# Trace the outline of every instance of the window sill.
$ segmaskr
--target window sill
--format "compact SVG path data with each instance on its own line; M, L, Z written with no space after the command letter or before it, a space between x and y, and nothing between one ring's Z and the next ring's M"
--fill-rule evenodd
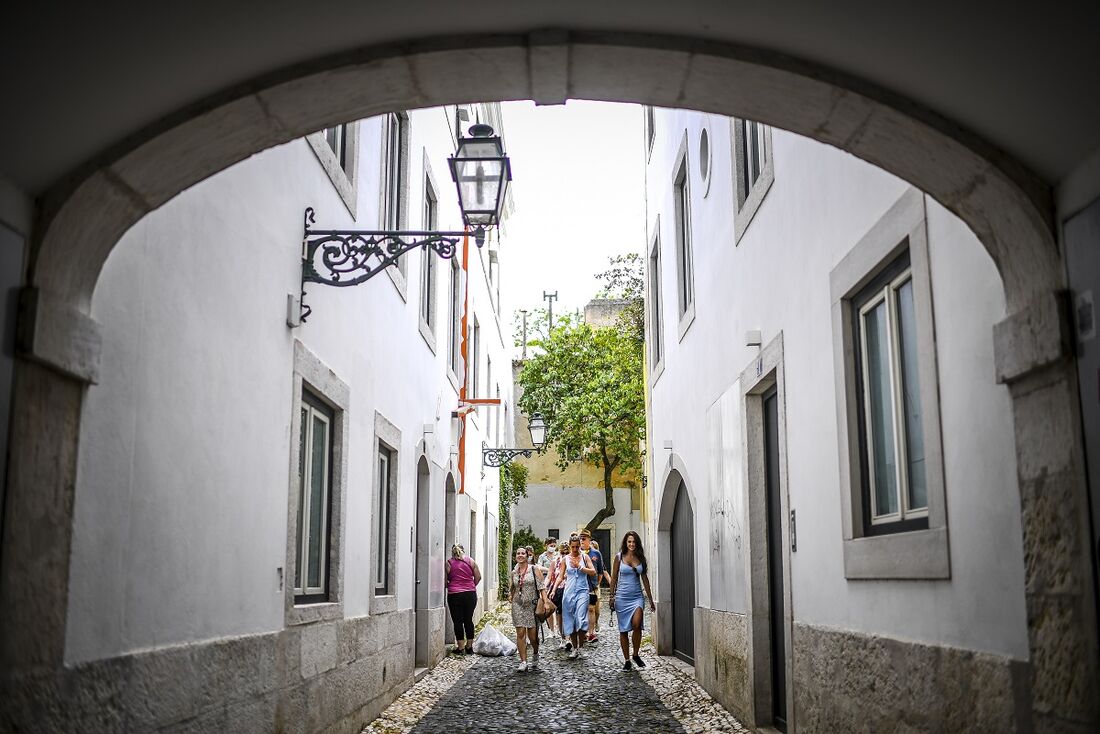
M396 595L377 595L372 598L370 609L370 614L383 614L393 612L397 610L397 599Z
M459 379L452 368L448 365L446 372L448 380L457 394L460 392L460 383Z
M339 602L323 602L321 603L308 603L294 606L287 610L285 622L287 626L297 626L343 619L343 605Z
M663 375L665 367L665 363L663 359L655 365L651 371L650 380L650 384L651 388L655 386L662 375Z
M385 268L385 271L394 285L403 302L407 302L407 280L405 275L397 265L391 265Z
M436 354L436 342L434 333L431 326L422 318L418 318L419 331L426 344L432 353Z
M734 222L735 234L735 244L739 244L761 205L772 185L775 177L773 160L769 158L757 181L753 185L741 207L736 213Z
M949 579L951 575L947 527L869 537L844 540L844 557L845 577L852 580L869 579Z
M696 312L695 304L694 300L686 311L680 316L678 328L678 341L682 342L685 335L694 321Z

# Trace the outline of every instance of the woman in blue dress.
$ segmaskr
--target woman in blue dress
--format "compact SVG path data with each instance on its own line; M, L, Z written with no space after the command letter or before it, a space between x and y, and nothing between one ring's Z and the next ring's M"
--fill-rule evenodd
M639 535L634 531L628 531L624 536L620 550L612 564L612 576L610 593L612 600L612 609L618 616L621 648L624 658L623 670L628 671L632 669L631 660L640 668L646 666L639 653L643 623L644 603L643 590L649 601L651 612L655 609L647 573L647 563ZM627 636L632 631L633 655L631 659Z
M569 659L577 659L580 655L580 649L586 640L588 627L588 608L589 586L586 576L595 575L596 571L589 556L580 552L581 540L579 534L572 534L569 539L569 552L561 556L559 576L565 578L562 611L562 630L571 640Z

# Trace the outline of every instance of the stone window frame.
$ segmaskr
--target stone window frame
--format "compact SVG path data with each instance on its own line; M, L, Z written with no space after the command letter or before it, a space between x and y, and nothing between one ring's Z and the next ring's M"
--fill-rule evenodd
M643 105L643 112L644 115L643 122L646 144L646 163L650 161L654 147L655 139L656 118L655 107L651 105Z
M660 227L660 217L658 213L650 242L646 269L650 296L646 316L649 322L649 327L646 331L649 341L649 349L650 383L651 387L655 385L665 370L665 358L663 320L663 291L661 287L662 261Z
M421 270L418 303L418 326L420 334L433 354L437 352L437 346L435 330L438 324L438 279L440 270L437 256L431 249L422 249L420 263ZM422 168L423 172L423 190L424 198L421 209L422 221L422 229L429 231L436 230L438 222L439 187L434 176L426 149L423 152ZM425 276L429 271L433 276L430 286L426 289ZM429 215L429 202L435 203L434 218ZM425 297L427 301L428 320L424 319Z
M688 137L685 129L672 169L673 219L677 274L678 338L681 342L696 317L696 291L694 283L694 262L692 246L691 188L688 160Z
M946 579L951 577L939 397L939 386L924 194L911 186L830 272L835 381L845 577L849 579ZM852 298L902 254L908 247L917 319L918 369L921 393L928 501L928 529L871 536L864 535L862 486L855 363L858 353L852 322Z
M371 494L371 529L375 527L375 516L378 504L378 468L381 457L380 447L384 446L390 452L388 508L389 530L386 542L386 570L388 583L385 593L379 594L376 587L374 573L376 559L371 558L371 597L370 612L380 614L396 611L398 596L397 555L397 535L401 469L402 465L402 432L379 412L375 410L372 474L373 490ZM377 546L376 539L372 539L371 547L372 553Z
M306 136L306 140L343 203L354 221L357 213L360 121L344 123L345 164L342 166L335 152L328 142L325 133L328 128L316 132Z
M448 288L448 315L449 319L448 330L448 352L446 370L447 377L456 393L460 391L461 381L457 373L461 360L462 324L462 315L464 295L464 283L465 273L459 263L459 258L455 257L450 259L450 266Z
M343 593L346 491L349 450L348 446L350 394L350 387L300 341L295 339L292 385L292 401L286 556L283 578L285 626L292 626L344 618ZM303 400L303 392L308 389L314 398L328 405L332 412L332 463L330 497L328 576L328 602L296 604L293 583L297 560L297 513L301 490L299 470L300 448L298 439L301 429L300 410Z
M407 229L409 218L410 145L412 134L411 118L407 110L383 114L380 147L380 161L379 212L378 219L381 229ZM398 135L397 164L402 174L397 189L398 221L391 221L389 215L390 193L389 186L389 166L391 162L390 131L395 119L400 121L401 125ZM406 258L402 257L397 260L397 267L386 267L385 271L397 290L403 301L407 301L408 281L408 267Z
M771 126L758 123L764 131L765 162L758 178L750 187L743 173L746 161L744 126L746 119L730 117L733 163L733 169L735 204L734 228L735 232L735 245L739 244L773 184L775 176Z

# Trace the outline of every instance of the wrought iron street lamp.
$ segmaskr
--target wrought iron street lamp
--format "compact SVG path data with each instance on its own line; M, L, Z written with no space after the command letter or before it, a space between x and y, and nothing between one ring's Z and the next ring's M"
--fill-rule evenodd
M315 214L313 207L305 209L302 251L302 302L300 308L300 321L305 322L312 310L304 301L306 282L340 287L355 286L368 280L397 262L402 255L415 248L430 249L446 260L453 257L462 238L472 233L478 248L484 245L487 228L499 226L511 174L510 161L504 151L502 140L489 125L478 123L469 128L471 137L460 137L456 153L448 160L455 185L466 231L340 230L314 230Z
M535 412L529 422L529 429L534 449L521 448L517 449L499 448L483 448L483 462L486 466L498 467L508 463L518 456L529 458L534 450L541 450L545 443L547 428L545 422L540 413Z

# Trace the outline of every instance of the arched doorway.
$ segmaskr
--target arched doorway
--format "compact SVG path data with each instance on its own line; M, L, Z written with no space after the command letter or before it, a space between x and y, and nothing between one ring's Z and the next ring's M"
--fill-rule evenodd
M476 100L589 98L682 107L757 120L832 144L916 184L965 220L989 251L1004 281L1010 316L997 331L999 380L1014 386L1016 442L1030 457L1016 466L1026 502L1038 501L1051 476L1066 488L1066 518L1084 517L1087 511L1080 432L1075 420L1075 375L1064 340L1052 336L1065 324L1057 294L1064 283L1063 265L1052 235L1049 188L991 145L901 99L841 74L761 50L695 39L614 33L545 35L539 33L441 39L422 44L379 47L284 70L204 101L129 138L47 193L32 249L13 408L4 536L2 603L12 612L5 636L4 663L15 671L62 665L77 451L84 384L96 381L100 332L87 314L100 269L120 236L136 221L190 186L260 150L339 122L407 108ZM1095 618L1088 547L1077 524L1046 522L1043 512L1024 517L1025 547L1040 549L1026 571L1032 659L1058 669L1085 670L1080 689L1096 693ZM1045 582L1052 569L1067 567L1083 582L1068 593ZM1045 713L1051 704L1035 702Z
M415 667L427 667L430 662L430 621L429 616L430 594L430 567L431 553L430 542L431 514L430 468L426 458L422 456L418 463L417 474L415 534L415 583L414 587L415 641Z
M677 657L693 665L695 657L694 612L696 603L695 582L695 541L694 514L688 494L681 479L677 488L670 532L672 587L672 650Z
M444 539L444 558L450 558L451 548L456 541L456 485L453 474L448 473L445 482ZM454 643L455 637L449 607L446 612L446 617L444 637L446 644Z

